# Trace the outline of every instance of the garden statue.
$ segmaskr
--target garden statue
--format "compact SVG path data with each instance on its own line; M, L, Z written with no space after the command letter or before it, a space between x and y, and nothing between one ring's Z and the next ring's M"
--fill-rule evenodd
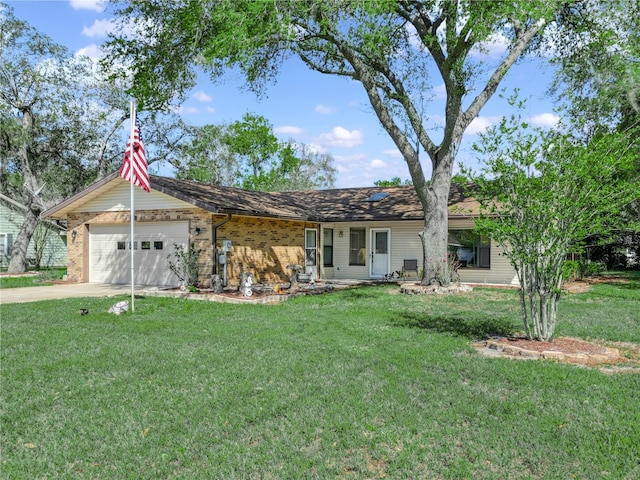
M251 287L253 283L253 278L251 273L247 272L242 272L240 276L240 284L239 289L243 296L248 297L252 296L252 291Z

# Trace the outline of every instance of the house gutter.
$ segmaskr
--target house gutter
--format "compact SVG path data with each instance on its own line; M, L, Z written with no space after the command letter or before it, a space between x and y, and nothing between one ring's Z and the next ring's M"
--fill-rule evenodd
M218 274L219 268L218 258L217 239L217 229L228 222L232 219L232 214L228 212L227 217L216 223L212 225L212 244L214 247L215 260L213 263L213 270L212 275Z

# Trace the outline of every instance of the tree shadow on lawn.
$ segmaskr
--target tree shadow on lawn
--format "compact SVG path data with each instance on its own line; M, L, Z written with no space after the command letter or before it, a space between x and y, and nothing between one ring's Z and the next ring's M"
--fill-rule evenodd
M512 336L516 330L514 323L510 319L476 315L473 317L466 318L459 316L425 315L420 315L408 312L403 312L392 321L398 326L421 329L439 333L447 333L476 340L489 338L495 336Z

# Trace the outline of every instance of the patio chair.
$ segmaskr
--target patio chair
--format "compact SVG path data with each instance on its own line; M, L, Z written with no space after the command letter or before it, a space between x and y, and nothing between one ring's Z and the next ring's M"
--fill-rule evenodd
M404 259L403 261L403 265L402 272L404 277L408 272L415 272L416 274L416 278L418 278L419 274L418 267L418 263L417 259Z

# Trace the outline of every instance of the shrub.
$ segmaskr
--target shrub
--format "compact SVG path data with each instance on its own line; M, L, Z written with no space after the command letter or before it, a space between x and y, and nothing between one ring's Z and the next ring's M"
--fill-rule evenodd
M581 261L579 265L579 270L578 270L580 278L589 277L597 275L602 273L606 270L606 266L604 262L596 261Z
M168 264L169 269L178 277L183 285L191 287L196 287L198 283L199 269L199 257L202 251L200 250L196 250L194 244L192 243L187 251L184 246L174 243L174 253L167 256ZM175 261L171 258L175 256Z
M562 280L565 282L573 279L577 279L579 276L579 268L580 266L578 261L574 260L567 260L564 264L562 270Z

